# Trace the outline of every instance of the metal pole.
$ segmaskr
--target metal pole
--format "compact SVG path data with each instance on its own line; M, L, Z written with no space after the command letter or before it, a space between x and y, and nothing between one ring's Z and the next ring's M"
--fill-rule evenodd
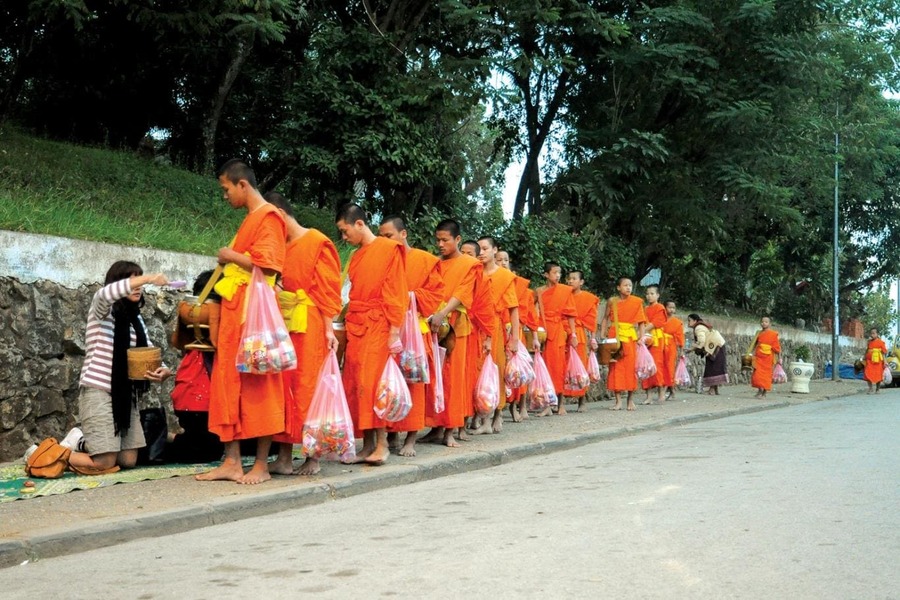
M839 345L840 320L839 315L839 211L839 161L838 157L839 149L839 134L836 129L835 137L834 182L833 249L833 320L832 343L832 381L839 381L839 360L840 356ZM839 104L836 110L836 122L839 115Z

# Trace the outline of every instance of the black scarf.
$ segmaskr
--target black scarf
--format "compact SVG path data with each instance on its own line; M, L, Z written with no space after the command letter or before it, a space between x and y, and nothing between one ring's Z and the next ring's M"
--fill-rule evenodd
M148 381L133 381L128 378L127 351L131 343L131 328L135 330L137 347L147 347L146 332L139 318L140 312L138 304L127 299L121 299L114 304L112 311L114 322L113 354L111 382L111 394L115 431L116 435L125 434L130 427L132 407L149 388Z

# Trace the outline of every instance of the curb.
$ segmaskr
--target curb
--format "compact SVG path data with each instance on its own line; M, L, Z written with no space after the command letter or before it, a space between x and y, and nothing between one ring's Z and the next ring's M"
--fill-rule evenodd
M167 510L147 515L110 520L104 523L0 541L0 568L6 568L32 561L78 553L144 538L159 537L323 503L380 490L498 466L526 458L568 450L593 443L696 423L797 405L787 400L672 418L637 426L585 433L537 442L525 443L498 450L481 450L457 456L431 459L414 465L388 465L381 470L354 473L347 479L334 483L319 483L309 486L282 489L237 498L217 499L198 505ZM822 398L827 400L841 395Z

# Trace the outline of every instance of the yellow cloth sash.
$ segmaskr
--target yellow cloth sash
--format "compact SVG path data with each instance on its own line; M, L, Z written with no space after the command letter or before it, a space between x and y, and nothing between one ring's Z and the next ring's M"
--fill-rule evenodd
M652 329L650 333L653 339L653 346L665 345L665 335L661 328L656 327Z
M760 354L764 355L768 355L772 354L772 346L768 344L762 343L757 343L756 349Z
M616 324L616 329L617 339L622 342L635 341L638 339L636 327L631 323L620 322Z
M883 354L879 348L872 348L871 351L870 360L874 363L879 363L883 361Z
M427 319L419 315L418 320L421 334L426 334L430 333L430 327L429 323Z
M452 325L456 337L463 337L471 334L472 328L470 320L468 316L466 307L461 304L452 312L458 313L456 320ZM443 301L438 308L441 310L446 307L447 303Z
M228 263L224 265L222 278L215 284L214 289L222 298L228 301L232 300L240 287L246 285L250 282L252 274L250 271L246 270L234 263ZM277 277L274 275L265 277L270 286L274 286Z
M303 289L300 289L295 292L284 291L278 292L278 300L282 315L290 332L306 333L308 325L308 308L316 306Z

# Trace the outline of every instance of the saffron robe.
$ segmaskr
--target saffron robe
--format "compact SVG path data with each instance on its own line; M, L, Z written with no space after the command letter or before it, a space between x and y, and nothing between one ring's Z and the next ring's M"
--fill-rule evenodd
M262 375L238 373L235 365L242 335L243 320L247 298L248 282L241 282L230 301L222 297L218 343L211 378L209 420L209 430L217 435L222 442L261 437L282 433L285 428L284 392L282 374L276 373ZM264 269L281 272L284 264L286 231L284 219L274 206L267 203L247 214L241 224L231 247L236 252L249 255L253 265Z
M573 294L577 314L575 318L578 345L576 349L586 369L588 362L588 353L594 351L590 349L587 332L595 332L597 328L597 322L599 298L592 293L582 290ZM580 397L586 394L587 388L581 390L566 392L569 397Z
M664 358L664 363L665 367L663 379L663 385L670 387L674 386L675 373L679 353L685 342L684 329L683 321L673 316L668 318L663 328L663 332L665 337Z
M491 337L492 346L491 354L498 367L499 375L498 388L500 392L500 400L498 408L503 409L507 403L507 390L505 381L506 363L506 344L508 337L508 329L511 325L510 309L518 309L519 301L516 292L515 280L516 276L506 268L501 267L489 275L485 274L485 278L489 284L493 312L496 316L494 327Z
M885 343L882 339L878 338L868 342L865 358L864 379L868 382L873 384L882 383L887 354L887 348Z
M621 342L622 348L616 361L610 363L607 384L608 390L614 392L626 391L633 392L637 390L638 380L636 374L636 345L638 325L647 322L643 301L640 297L631 295L624 299L618 296L611 299L607 304L608 338L617 338ZM615 304L618 316L619 328L615 326L613 318L613 304Z
M482 266L478 260L470 256L461 254L455 257L441 260L439 264L444 287L443 292L442 304L446 304L452 297L460 301L460 307L449 314L448 320L456 338L454 349L447 355L443 375L445 411L435 414L432 406L426 406L426 426L455 428L464 426L466 414L472 405L472 388L467 387L468 364L468 341L474 331L468 312L474 302L476 281L481 278Z
M518 308L520 323L520 344L525 344L525 338L523 330L526 326L536 335L537 330L540 325L540 321L535 306L534 293L530 288L530 280L517 276L515 278L515 286L517 298L519 303ZM520 386L522 387L511 390L509 402L516 402L522 398L526 392L528 386ZM530 352L531 348L525 348Z
M310 229L300 237L288 242L282 280L282 288L288 292L305 294L313 306L306 306L306 332L291 331L290 335L298 357L297 369L283 372L285 392L285 434L275 436L274 441L293 444L302 443L302 430L317 383L319 372L328 352L325 330L325 320L330 322L341 311L341 264L335 245L326 235L315 229Z
M775 354L781 354L781 348L778 333L770 328L758 332L754 345L753 352L754 356L753 363L753 371L751 377L751 387L769 391L772 387L773 373L775 362Z
M647 321L653 328L648 332L651 337L651 344L648 348L656 366L656 374L642 381L642 388L646 390L657 387L665 386L665 340L664 327L668 317L664 304L656 303L645 306L645 314Z
M486 357L484 346L485 339L490 336L492 344L494 343L494 333L497 327L497 316L494 311L491 290L490 280L484 275L483 266L479 261L475 284L474 296L471 309L469 314L473 328L473 334L467 339L469 363L466 379L469 401L466 407L466 417L472 417L475 413L475 387ZM504 388L501 388L501 401L505 406L505 397Z
M544 358L557 395L563 394L566 363L568 334L573 333L569 331L568 317L574 318L577 314L572 286L558 283L548 287L541 292L540 303L544 326L547 332L547 339L544 354Z
M345 321L347 343L342 376L348 403L357 434L367 430L387 427L387 423L373 412L379 382L387 360L391 357L388 346L391 326L400 328L409 302L405 263L405 248L399 243L380 236L360 247L353 254L349 262L348 275L350 282L349 301Z
M440 273L440 261L436 256L419 249L411 248L406 250L406 273L407 287L415 296L420 322L438 310L443 297L443 283ZM408 415L400 421L388 424L388 432L415 432L425 427L425 414L427 402L433 403L433 389L435 362L432 349L432 340L430 332L424 334L420 331L427 352L431 384L408 383L412 398L413 405Z

